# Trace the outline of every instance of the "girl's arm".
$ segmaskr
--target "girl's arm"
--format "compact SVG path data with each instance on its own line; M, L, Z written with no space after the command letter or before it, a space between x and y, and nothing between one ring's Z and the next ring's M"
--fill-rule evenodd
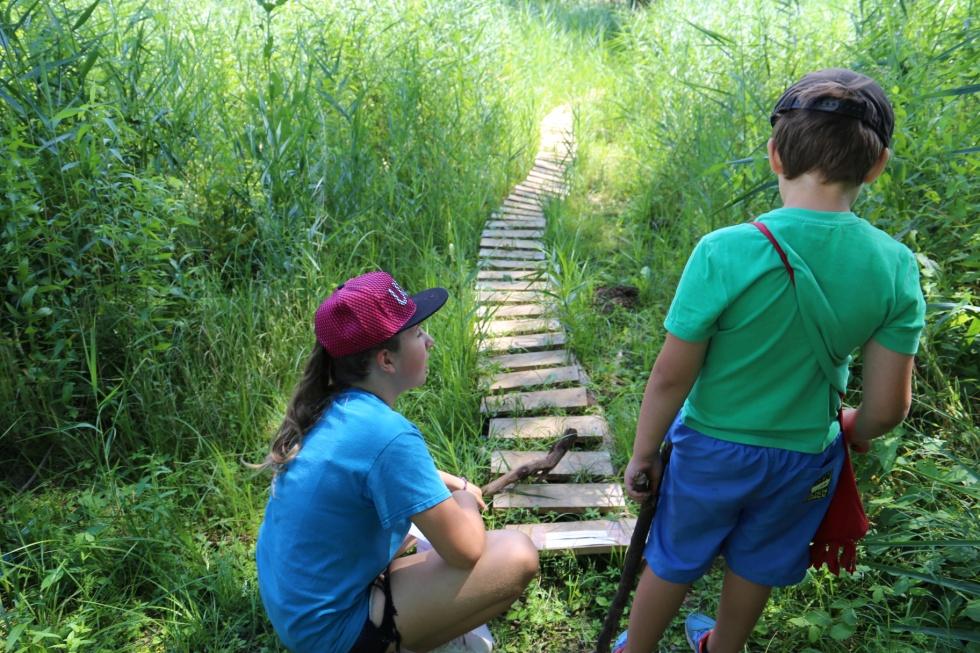
M466 490L457 489L450 498L427 510L413 516L412 520L418 527L429 541L435 550L450 566L467 569L474 566L483 554L485 542L485 529L481 514L481 504L473 494Z
M670 425L676 416L700 372L709 341L693 342L682 340L668 333L648 379L638 418L632 458L627 467L625 481L627 492L633 499L641 501L650 495L651 489L656 487L662 472L659 455L660 446ZM638 489L635 483L641 474L647 478L649 485L648 489Z
M454 476L438 469L438 473L449 490L453 492L460 490L464 490L470 493L476 498L481 510L485 510L486 506L482 494L482 489L477 485L462 477Z

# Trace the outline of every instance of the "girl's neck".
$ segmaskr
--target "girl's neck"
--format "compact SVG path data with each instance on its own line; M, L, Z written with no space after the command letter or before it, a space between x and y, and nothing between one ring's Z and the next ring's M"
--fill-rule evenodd
M352 384L352 386L368 393L375 395L391 408L394 409L397 398L400 393L383 383L377 383L372 374L362 381Z

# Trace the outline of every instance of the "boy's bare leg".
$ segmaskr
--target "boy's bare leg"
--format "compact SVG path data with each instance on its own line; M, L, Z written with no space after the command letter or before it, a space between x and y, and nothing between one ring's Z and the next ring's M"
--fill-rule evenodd
M505 611L522 593L538 570L538 551L528 537L516 531L489 531L487 535L485 552L472 569L462 569L450 566L433 550L396 559L391 565L391 583L393 602L397 613L395 621L402 638L403 647L413 651L428 651L486 622ZM380 618L384 598L376 590L372 618Z
M650 653L654 651L664 631L677 613L690 585L673 583L660 578L645 564L631 609L626 653Z
M741 577L728 568L725 575L715 628L708 642L710 653L736 653L743 650L744 645L761 614L771 594L771 587L757 584Z

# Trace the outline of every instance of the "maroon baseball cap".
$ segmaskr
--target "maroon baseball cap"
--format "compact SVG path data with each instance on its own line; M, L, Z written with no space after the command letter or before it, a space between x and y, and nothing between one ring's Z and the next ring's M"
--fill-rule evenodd
M442 307L448 297L448 292L442 288L432 288L410 296L401 287L386 271L375 271L353 278L342 284L318 307L315 316L315 333L318 341L332 357L341 357L364 351L382 343L398 333L421 322Z

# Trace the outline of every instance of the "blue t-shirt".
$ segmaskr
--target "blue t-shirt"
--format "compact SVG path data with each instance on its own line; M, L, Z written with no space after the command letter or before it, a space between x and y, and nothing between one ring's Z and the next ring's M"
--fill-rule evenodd
M392 560L410 528L410 518L450 498L417 427L374 395L355 388L340 393L304 438L300 452L276 478L259 533L256 550L259 590L268 615L282 642L294 652L347 653L356 640L368 616L369 585Z

